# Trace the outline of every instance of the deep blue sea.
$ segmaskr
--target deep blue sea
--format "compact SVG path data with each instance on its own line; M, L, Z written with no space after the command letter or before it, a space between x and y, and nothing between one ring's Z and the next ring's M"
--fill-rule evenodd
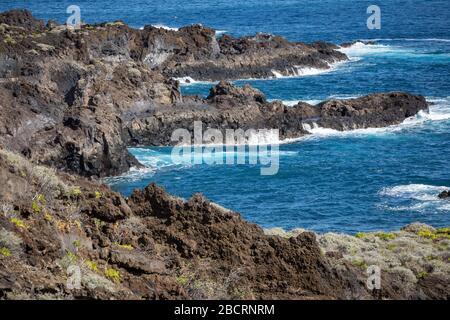
M331 98L351 98L375 92L392 91L405 91L426 96L433 104L430 114L422 113L400 125L382 129L369 129L343 133L315 128L311 136L294 142L279 145L280 164L279 173L273 176L260 176L260 167L253 165L176 165L170 159L171 148L142 148L130 150L149 169L131 172L125 176L107 180L115 189L127 195L135 188L140 188L152 181L162 185L170 192L188 199L193 193L200 192L221 205L239 212L247 219L264 227L305 228L321 232L332 231L350 233L361 231L397 229L411 222L418 221L437 226L450 226L450 202L437 199L439 192L450 187L450 2L446 0L397 0L371 1L349 0L292 0L274 1L262 0L178 1L172 0L130 1L23 1L0 1L0 10L15 8L27 8L40 18L64 21L68 16L65 11L68 5L76 4L80 6L82 19L90 23L121 19L136 28L149 24L176 28L197 22L235 36L266 32L282 35L291 40L310 42L320 40L341 43L349 41L376 39L376 45L357 44L344 51L352 58L350 62L334 66L328 73L311 70L298 77L248 81L236 81L237 84L249 83L264 92L269 99L279 99L288 104L304 101L315 103ZM369 30L366 25L368 7L371 3L381 7L381 30ZM206 95L212 83L195 83L183 86L183 94Z

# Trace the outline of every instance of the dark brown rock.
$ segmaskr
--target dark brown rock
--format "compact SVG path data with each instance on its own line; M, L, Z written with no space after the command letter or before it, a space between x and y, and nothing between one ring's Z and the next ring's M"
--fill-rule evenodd
M444 191L437 196L441 199L450 199L450 190L446 191Z
M43 191L42 184L35 174L45 169L36 167L24 158L0 150L0 200L3 209L14 215L16 223L4 214L0 215L0 247L9 249L11 254L0 254L0 299L26 298L35 299L230 299L396 299L418 298L448 299L448 286L445 274L433 273L416 283L387 272L383 274L381 291L374 293L366 289L367 276L363 270L344 261L341 254L323 254L314 233L306 232L289 239L266 235L260 227L242 220L239 214L220 207L199 194L186 201L172 196L156 185L151 185L126 199L93 181L56 172L52 178L51 188ZM80 290L72 290L66 286L70 265L80 267L83 276ZM38 192L45 192L45 204L39 203L40 212L28 213L32 196ZM54 193L63 186L69 189L64 193ZM11 213L5 205L16 209ZM400 289L407 284L408 290ZM17 225L20 220L24 226Z
M154 110L152 113L139 115L127 122L128 131L133 140L129 143L144 145L169 145L177 143L170 140L173 131L179 128L184 128L192 132L194 121L201 121L208 127L222 130L225 136L225 129L279 129L280 139L297 138L310 133L306 130L312 126L316 125L337 130L348 130L375 127L383 127L399 123L421 111L428 111L428 104L423 97L411 95L406 93L391 93L375 94L351 100L330 100L314 106L302 102L292 107L288 107L279 102L268 103L264 95L259 91L247 85L241 88L226 82L221 82L212 88L206 100L191 100L185 99L182 104L177 104L174 108Z
M126 150L129 145L171 145L172 131L179 128L192 129L194 120L201 120L210 128L233 129L280 129L280 138L295 138L308 133L304 125L314 123L326 127L343 130L373 126L378 127L397 123L427 107L423 98L399 93L374 95L350 101L330 101L316 107L303 103L291 108L287 107L278 102L268 103L263 94L247 85L241 89L223 81L212 88L208 98L182 97L178 83L170 77L191 76L204 80L218 80L240 78L258 78L270 76L273 70L288 75L294 66L327 68L329 63L347 58L334 45L320 42L309 45L289 42L280 37L264 34L239 39L228 36L216 39L214 30L198 25L189 26L176 31L147 27L143 30L135 30L120 22L95 26L84 25L77 32L62 26L50 26L51 30L34 37L33 32L43 31L43 22L36 19L27 11L13 11L1 14L2 21L12 24L1 29L10 39L0 43L0 76L5 79L0 84L0 145L15 152L25 154L30 160L84 176L101 177L120 174L141 164Z
M10 26L18 27L22 28L27 31L34 32L40 32L44 30L45 26L44 22L33 17L32 13L27 10L19 10L15 9L17 10L12 10L0 13L0 24L6 24Z

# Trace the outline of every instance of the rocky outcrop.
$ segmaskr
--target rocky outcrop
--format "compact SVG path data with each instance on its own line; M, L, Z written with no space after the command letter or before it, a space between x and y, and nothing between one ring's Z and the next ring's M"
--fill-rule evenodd
M426 268L426 275L421 267L431 263L424 257L415 271L418 281L402 282L397 273L383 272L381 290L371 291L366 288L367 276L362 264L354 262L360 256L375 251L370 235L354 237L338 235L316 235L310 232L302 232L288 237L266 234L257 226L243 221L239 214L223 208L196 194L188 201L171 196L158 186L152 185L134 192L130 198L124 198L103 185L81 178L56 172L42 166L36 166L23 157L0 149L0 176L3 182L0 187L0 299L246 299L406 299L449 298L445 280L445 262L434 269ZM437 257L449 258L437 249L448 235L448 229L434 230L424 233L422 227L415 231L404 231L422 237L437 236L435 245L430 242L429 247L407 247L416 260L415 249L435 250ZM385 235L376 235L377 243L384 241ZM341 257L351 254L355 255L351 261ZM72 277L78 270L81 278ZM398 251L403 249L398 240Z
M308 130L315 126L340 130L348 130L373 127L383 127L399 123L421 111L428 111L428 104L423 97L402 93L395 93L375 94L355 99L345 100L330 100L314 106L302 102L292 107L288 107L277 101L269 103L261 92L247 85L241 89L229 83L222 82L211 89L209 96L205 99L185 99L181 105L177 105L170 109L161 109L148 113L138 115L126 123L130 137L130 144L137 145L168 145L178 143L171 140L172 132L179 128L188 129L192 134L194 121L201 121L208 127L222 130L225 136L225 129L279 129L280 139L296 138L309 134Z
M155 66L159 66L167 76L179 78L188 77L198 80L214 81L235 79L266 78L277 76L297 76L303 68L329 69L332 63L347 60L347 56L337 50L337 46L323 42L311 44L289 42L281 37L268 34L259 34L251 37L235 38L226 34L216 40L214 30L198 26L182 28L178 32L158 29L158 33L164 33L164 40L155 40L151 42L158 44L158 49L152 51L146 58ZM160 53L162 44L171 48L171 52L180 52L180 54L168 54L166 50ZM161 35L151 35L157 39L162 39ZM148 32L153 29L147 28Z
M301 103L291 109L278 102L268 103L262 93L248 86L241 88L222 82L213 88L208 98L182 97L177 82L172 77L192 76L208 80L255 77L268 77L273 70L289 75L291 69L304 66L326 68L329 63L347 58L334 45L323 43L309 45L289 42L280 37L264 34L237 39L227 36L216 39L214 30L196 25L173 31L150 27L139 30L130 28L121 22L107 23L94 26L84 24L78 31L52 23L44 24L25 10L7 12L0 15L2 40L0 44L0 145L12 151L22 154L36 163L47 164L62 170L84 176L103 177L122 173L139 164L127 150L127 146L140 145L170 145L173 130L180 128L192 130L194 120L202 120L208 127L222 129L279 129L281 138L295 138L308 133L307 128L312 124L343 130L373 126L378 127L397 123L427 107L423 98L400 93L374 95L350 101L329 101L318 106Z
M406 118L412 117L421 111L428 111L428 105L424 97L411 95L406 93L395 92L390 93L374 94L359 98L347 100L332 100L321 103L315 107L320 110L319 118L317 124L322 127L330 128L343 131L348 130L373 127L376 128L402 123Z
M349 263L365 271L369 266L378 267L382 278L389 278L389 285L382 284L384 290L390 291L389 295L398 299L403 299L407 297L411 299L450 299L450 274L449 253L446 249L450 241L450 228L436 228L420 223L413 223L398 231L388 232L370 232L366 233L360 232L354 236L332 233L317 235L317 240L322 251L332 262L334 266L344 266ZM275 229L265 230L266 234L277 235L287 238L297 237L307 231L298 229L287 232L275 227Z
M120 23L95 27L86 27L82 30L70 30L62 26L43 30L29 21L29 14L25 11L6 13L5 17L20 16L13 21L15 26L2 25L1 31L4 40L0 42L0 112L2 116L0 123L0 143L11 150L23 154L38 163L49 164L60 169L87 176L108 176L126 171L132 166L138 166L137 162L127 151L123 135L123 120L138 110L156 105L169 105L181 98L176 82L166 78L159 71L153 71L139 59L143 52L136 52L136 44L142 49L138 30L131 29ZM24 29L24 24L32 30Z
M441 199L450 199L450 190L445 191L442 192L437 196Z
M12 10L6 12L0 13L0 24L8 25L9 26L21 28L26 31L33 32L45 31L45 25L43 21L38 19L34 18L30 11L26 10Z

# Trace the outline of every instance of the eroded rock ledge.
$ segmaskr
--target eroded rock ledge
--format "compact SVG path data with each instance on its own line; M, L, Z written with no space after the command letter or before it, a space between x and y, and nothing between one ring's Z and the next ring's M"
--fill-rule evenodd
M303 102L291 109L280 102L268 103L262 93L248 86L237 88L228 83L223 82L213 88L208 98L182 97L179 88L179 84L173 77L191 76L201 79L214 80L267 77L272 70L287 74L297 67L326 68L330 62L347 59L334 45L321 43L312 44L292 43L280 37L262 34L238 39L226 36L216 39L214 30L197 25L182 28L177 32L148 26L142 30L133 29L120 22L81 26L81 30L72 30L52 22L45 24L25 10L0 13L0 146L23 155L32 161L84 176L102 177L120 174L139 164L126 148L137 144L156 145L170 145L171 130L182 127L192 129L194 119L203 120L206 126L222 129L253 128L280 129L280 138L296 138L308 133L304 126L314 124L340 130L385 126L398 123L428 107L424 99L404 93L379 94L348 101L332 100L313 107Z

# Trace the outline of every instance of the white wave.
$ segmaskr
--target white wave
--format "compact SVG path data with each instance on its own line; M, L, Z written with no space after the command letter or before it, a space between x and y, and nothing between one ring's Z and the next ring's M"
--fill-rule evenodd
M330 69L320 69L318 68L304 67L295 66L289 70L285 71L291 75L287 76L286 76L279 72L275 70L272 70L272 72L276 78L296 77L311 76L316 75L330 71Z
M450 42L450 39L440 38L377 38L373 39L363 39L363 41L399 41L418 42Z
M436 186L420 184L410 184L406 185L402 185L388 188L384 188L378 193L382 196L386 196L400 198L412 199L422 201L443 201L438 198L438 196L441 192L449 189L449 187L443 186Z
M448 190L450 187L419 184L409 184L407 185L401 185L393 187L384 188L378 192L380 196L395 199L401 203L396 205L395 202L390 205L384 205L383 207L389 210L398 212L403 211L429 212L444 211L450 211L450 206L447 200L439 199L438 195L443 191ZM410 203L406 204L405 205L405 201Z
M418 52L414 50L403 47L390 45L380 44L369 44L361 42L357 42L348 47L342 47L338 50L346 54L351 60L358 60L362 59L366 56L387 55L397 58L424 59L433 59L440 58L445 60L446 62L450 54L443 52L441 53L432 54L425 52Z
M264 131L259 131L255 134L250 135L247 142L248 145L276 145L280 143L279 134L278 130L268 130Z
M398 132L411 127L418 126L431 121L444 121L450 119L450 97L445 98L431 98L426 100L436 103L430 107L429 112L421 111L415 116L405 119L401 124L380 128L368 128L343 131L320 127L315 123L307 124L309 123L302 124L305 130L313 135L304 137L308 139L319 137L326 137L335 136L339 137L356 136L362 136L378 134L385 134Z
M399 50L398 48L380 44L368 44L361 42L356 42L348 47L341 47L337 50L345 54L351 59L356 59L364 56L383 53L387 53Z
M327 101L333 99L345 100L350 99L361 97L361 95L331 95L325 99L316 99L288 100L272 99L268 99L269 102L280 101L285 105L291 107L295 106L296 105L301 102L303 102L312 105L316 105L322 102Z
M341 131L329 128L320 127L317 123L313 122L314 123L304 123L302 128L312 135L305 136L299 139L314 139L318 138L339 137L343 138L350 137L363 137L373 135L383 134L388 133L392 131L396 131L402 129L401 125L397 125L388 127L378 128L369 128L357 129Z
M286 100L272 99L268 99L268 102L281 101L284 105L292 107L296 105L300 102L302 101L298 100Z
M167 26L163 24L159 24L159 23L157 24L152 24L151 26L156 28L172 31L178 31L179 29L179 28Z
M450 211L450 205L447 200L447 203L444 204L436 208L439 210L442 211Z
M285 69L284 71L276 70L271 70L272 74L273 74L274 78L278 79L293 78L299 77L314 76L335 71L339 65L340 65L348 61L341 61L329 64L329 68L317 68L297 66Z
M240 146L260 146L277 145L283 142L279 138L279 131L275 129L262 129L246 132L244 136L237 136L234 141L228 141L225 135L222 137L226 140L215 143L189 143L182 145L178 145L181 147L205 147Z
M195 80L191 77L180 77L178 78L174 78L174 80L176 80L180 82L180 84L194 84L199 82Z
M302 101L311 105L316 105L322 102L324 100L316 99L310 99L308 100L307 100Z
M450 97L443 98L439 98L431 97L426 99L428 100L427 101L431 102L435 105L430 106L430 112L424 116L431 121L439 121L446 120L450 119Z
M130 170L122 175L111 177L110 177L103 179L104 182L111 185L118 184L122 182L127 182L127 183L140 180L144 177L149 177L153 176L156 172L156 168L152 167L145 167L141 168L133 167Z
M277 148L262 151L256 148L242 149L237 144L230 149L230 145L193 145L191 148L183 149L181 153L177 151L175 157L172 156L172 149L168 149L166 153L150 149L131 148L130 150L139 162L145 166L144 168L133 168L128 172L122 176L108 178L106 183L115 184L121 182L125 179L128 181L135 181L143 178L152 176L158 171L165 169L172 170L189 168L197 164L210 163L214 159L216 164L225 163L227 159L233 158L244 159L249 158L256 159L270 155L271 157L294 156L299 153L296 151L282 151Z
M235 79L230 82L249 81L263 81L277 79L299 78L300 77L314 76L327 73L334 72L342 65L349 62L348 60L344 61L341 61L330 64L328 69L324 69L307 67L295 66L290 68L283 71L277 70L271 70L273 76L266 78L253 78ZM186 85L207 84L217 84L219 81L204 81L196 80L189 76L184 77L174 78L174 80L179 80L180 84L186 86ZM284 75L283 73L284 72L289 75ZM354 59L350 59L350 61L354 61Z
M303 123L303 129L310 133L314 135L320 136L324 136L335 135L339 134L339 131L332 129L319 127L316 123L310 123L312 124L307 123Z
M204 84L209 84L214 85L212 84L217 84L218 82L203 81L199 81L192 78L193 77L185 76L187 77L172 78L175 80L179 81L181 85L185 86L189 85Z
M225 30L215 30L216 37L217 36L219 36L224 34L228 32Z
M346 100L355 99L360 97L363 95L348 95L342 94L340 95L332 95L328 96L328 98L324 101L329 100Z
M140 154L136 156L140 163L144 165L148 168L161 168L173 165L173 163L171 159L170 154L166 154L154 152L151 150L146 150L145 152Z

